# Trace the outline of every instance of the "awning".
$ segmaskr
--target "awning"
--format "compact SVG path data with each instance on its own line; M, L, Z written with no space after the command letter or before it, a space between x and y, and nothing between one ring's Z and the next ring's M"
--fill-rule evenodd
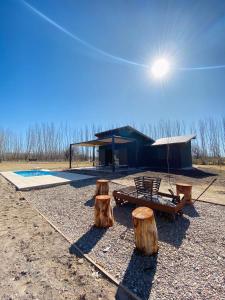
M100 138L98 139L92 140L76 143L71 144L71 145L80 146L85 146L89 147L94 146L100 146L108 144L112 144L113 142L113 138L114 138L114 143L117 144L123 144L133 142L136 140L128 138L119 136L113 136L115 137Z

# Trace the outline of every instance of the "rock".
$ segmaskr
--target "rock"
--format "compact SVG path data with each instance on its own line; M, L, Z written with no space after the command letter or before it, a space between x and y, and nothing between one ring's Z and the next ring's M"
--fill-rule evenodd
M27 274L27 272L26 271L22 271L20 272L21 276L26 276Z
M99 278L99 273L97 271L92 273L92 277Z
M78 259L78 264L83 264L84 263L84 259L83 258L79 258L81 259Z
M111 246L104 248L103 251L105 253L109 251L110 247Z

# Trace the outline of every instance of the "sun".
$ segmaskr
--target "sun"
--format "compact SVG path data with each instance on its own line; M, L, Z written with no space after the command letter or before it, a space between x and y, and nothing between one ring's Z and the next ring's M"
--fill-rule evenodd
M171 70L171 66L169 60L165 58L157 58L153 63L151 67L151 72L152 76L156 79L162 79L166 77L170 71Z

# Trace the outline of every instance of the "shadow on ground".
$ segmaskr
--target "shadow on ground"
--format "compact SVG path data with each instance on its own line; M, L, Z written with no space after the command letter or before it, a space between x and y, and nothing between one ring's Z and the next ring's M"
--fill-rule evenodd
M185 214L186 215L192 218L200 217L200 216L194 205L187 205L189 206L185 206L183 210Z
M113 209L113 214L116 221L117 222L129 229L132 228L133 228L132 219L132 212L136 207L135 205L128 203L126 205L122 206L114 206Z
M76 246L80 249L81 249L83 253L88 254L95 246L98 243L105 233L106 233L107 229L103 228L98 228L94 226L92 226L87 232L72 245L70 247L69 251L71 254L76 253Z
M181 245L186 236L186 233L190 224L190 223L189 219L184 216L179 216L176 220L172 221L170 221L167 219L161 216L156 216L156 221L159 239L159 241L161 241L169 244L177 248L179 248Z
M123 278L121 284L125 286L131 290L134 294L138 295L141 299L145 300L149 299L152 287L153 282L157 267L157 255L151 256L144 256L135 249L130 259L129 264L126 270ZM116 298L118 300L122 300L121 294L123 289L119 286L117 291Z
M100 170L87 170L83 169L79 170L66 170L70 172L82 174L95 176L99 178L103 177L107 179L118 179L127 176L131 175L136 175L138 176L144 173L149 173L147 172L154 173L161 173L165 175L167 175L167 171L166 169L158 168L138 168L140 169L128 170L118 171L114 173L104 172L104 170L98 171ZM196 168L192 168L192 169L183 170L179 169L170 169L170 174L178 175L183 176L190 177L198 179L205 178L213 176L217 176L217 174L209 171ZM149 174L144 174L147 175Z
M145 300L149 299L154 281L154 277L157 269L157 255L153 256L145 256L141 254L135 249L129 259L129 263L127 268L121 281L121 285L126 287L142 299ZM190 218L194 218L199 217L199 214L194 206L191 205L184 208L184 216L179 216L176 220L171 221L166 214L160 214L156 213L155 216L159 239L160 242L168 243L174 247L179 248L186 236L186 233L190 225ZM70 254L77 254L76 245L83 253L88 254L96 245L100 241L107 231L107 229L98 228L92 225L89 230L70 247ZM120 239L126 240L129 242L133 243L134 239L133 225L132 221L131 212L137 206L129 204L121 206L114 206L113 211L115 221L123 225L127 229L120 235ZM116 295L116 299L123 300L127 300L132 298L124 291L124 289L119 285ZM94 206L94 199L88 199L84 205L91 207Z
M196 168L192 168L192 169L183 170L175 169L170 169L170 174L182 176L195 178L198 179L205 178L213 176L217 176L217 174L207 171ZM164 173L166 176L167 174L167 170L163 169L153 168L149 168L144 170L146 171L144 172L151 172L160 173Z
M123 278L121 284L125 286L133 292L133 293L138 295L143 300L148 299L151 292L152 285L157 265L157 255L153 256L145 256L140 254L135 248L130 259L129 264L126 270ZM88 254L95 246L100 240L103 236L106 233L107 229L96 228L94 226L87 232L69 248L69 253L81 257L81 253L77 250L77 246L83 253ZM124 300L128 300L132 298L120 285L116 293L115 299Z
M157 266L157 256L144 256L140 254L137 250L134 250L130 260L129 264L122 280L121 284L125 286L135 294L140 297L140 299L146 300L150 298L154 277L156 272ZM185 215L188 215L190 217L198 217L199 215L194 206L185 207L184 216L179 216L176 220L172 221L164 214L155 214L155 219L156 219L159 241L164 242L170 244L176 248L180 247L185 237L190 224L190 221ZM114 207L114 214L116 221L122 224L127 227L128 234L128 239L134 239L134 234L132 228L133 227L131 218L125 218L129 210L129 216L131 211L136 207L126 205L121 207ZM123 289L122 287L118 287L116 299L122 300L121 293ZM125 240L127 238L125 232L124 236Z
M86 187L90 185L95 185L96 183L96 179L98 178L94 177L93 178L89 179L91 178L87 179L80 180L73 182L69 183L71 187L75 188L79 188Z
M84 203L84 205L90 207L94 207L95 203L95 200L93 196L92 198L91 198Z
M162 213L155 213L155 217L158 231L159 241L165 242L172 245L178 249L182 243L183 239L186 237L186 233L190 224L190 220L185 216L194 217L198 217L199 215L197 211L195 210L194 206L189 206L185 208L183 216L178 216L176 220L172 221L169 215ZM131 214L133 209L135 209L135 205L127 204L121 206L115 206L113 209L114 217L116 221L127 228L124 234L127 238L131 239L130 235L133 236L133 226Z

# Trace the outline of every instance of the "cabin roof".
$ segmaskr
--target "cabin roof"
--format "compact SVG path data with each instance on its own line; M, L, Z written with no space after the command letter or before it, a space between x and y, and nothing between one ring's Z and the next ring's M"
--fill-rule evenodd
M96 137L102 137L109 134L112 135L113 135L119 130L124 130L131 131L139 135L152 142L154 142L154 140L148 136L144 134L136 129L128 125L127 125L125 126L124 126L108 130L100 132L95 134Z
M190 135L177 136L161 138L156 140L151 146L156 146L170 144L175 144L186 143L190 141L191 140L196 138L196 135L192 134Z

